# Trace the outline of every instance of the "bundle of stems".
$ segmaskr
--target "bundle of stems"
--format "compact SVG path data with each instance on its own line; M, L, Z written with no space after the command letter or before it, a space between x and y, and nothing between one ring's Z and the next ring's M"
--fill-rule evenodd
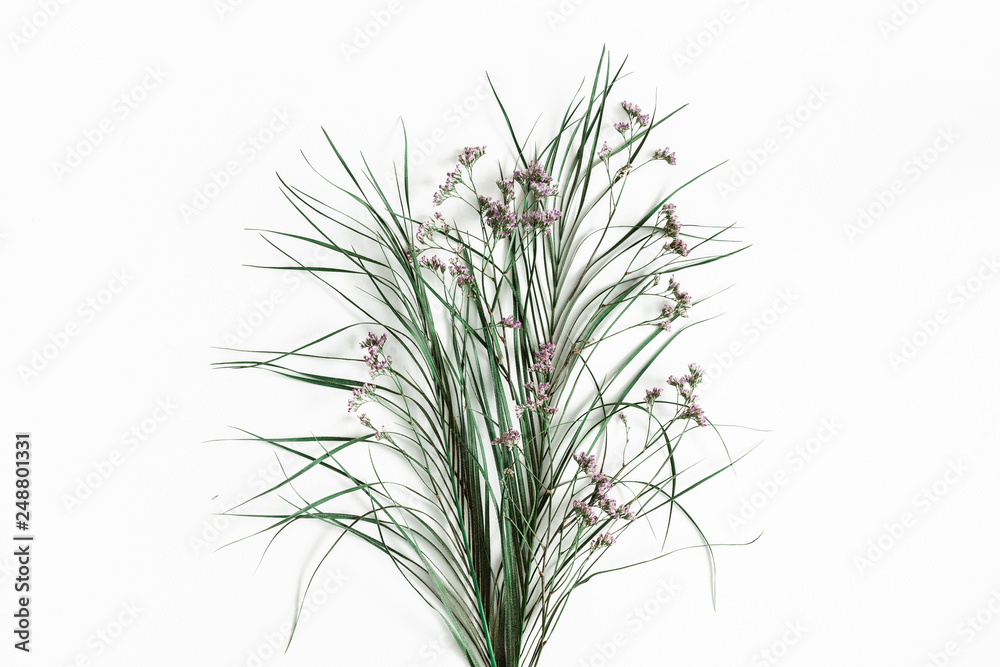
M344 393L347 411L358 420L361 435L266 437L248 433L246 439L269 443L303 463L299 469L260 495L279 495L290 507L278 514L238 514L269 519L267 529L279 532L301 520L321 521L335 529L324 561L347 534L387 556L411 587L438 613L470 666L536 666L575 589L603 575L663 558L672 520L688 521L710 554L712 545L684 506L688 493L736 462L690 481L677 456L687 433L697 429L720 437L693 394L704 373L695 363L665 381L669 389L641 384L674 339L692 325L687 312L699 302L682 290L676 274L741 251L709 253L731 226L681 225L673 197L707 170L631 213L620 204L628 183L643 169L677 170L675 154L666 148L649 149L646 141L680 108L660 117L611 96L623 73L603 51L587 95L582 84L550 140L531 149L519 140L495 87L493 92L509 131L510 151L466 147L436 193L412 207L408 147L389 184L381 183L362 156L363 169L351 168L325 130L324 134L347 178L343 186L324 178L359 214L348 213L280 180L284 195L305 221L305 233L258 230L290 262L268 268L309 272L359 314L359 320L286 352L246 351L252 359L219 364L231 368L257 368ZM604 568L615 542L638 523L656 532L655 555ZM336 486L310 501L294 490L297 479L312 471L329 475ZM302 263L278 244L282 241L315 245L332 256L330 263ZM342 375L301 368L304 363L338 363L356 370ZM385 479L375 463L375 451L404 463ZM346 456L361 446L372 466L363 471ZM342 354L319 353L333 343Z

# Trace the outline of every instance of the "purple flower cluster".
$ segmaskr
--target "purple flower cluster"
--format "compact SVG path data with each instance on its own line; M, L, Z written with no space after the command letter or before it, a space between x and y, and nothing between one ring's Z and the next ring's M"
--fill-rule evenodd
M594 550L604 547L608 547L616 542L614 535L609 532L607 532L597 536L595 539L591 541L591 549Z
M547 415L552 415L557 412L557 408L546 405L551 398L550 392L551 388L551 384L546 382L529 382L524 384L524 389L534 396L527 403L516 405L515 410L516 415L519 419L525 412L542 412Z
M645 403L651 408L657 398L662 395L663 389L661 388L655 387L651 389L645 391Z
M443 215L439 212L435 212L432 218L426 222L419 224L415 239L422 244L427 245L432 238L434 232L446 233L450 227L444 220Z
M553 362L555 351L555 346L553 342L548 342L541 345L535 356L535 363L528 368L527 370L542 373L551 373L554 369Z
M595 455L587 455L584 451L573 453L572 457L577 463L581 470L588 474L596 472L596 459Z
M358 407L364 403L372 400L376 386L370 383L366 383L361 387L355 388L352 393L352 397L348 401L348 412L351 413L355 412Z
M630 130L631 126L629 122L624 121L614 123L614 129L623 135Z
M664 322L659 323L661 327L669 331L669 322L677 317L687 317L687 313L693 303L691 297L688 293L681 290L679 285L672 276L669 281L667 291L669 296L673 299L674 303L668 303L664 304L661 311ZM668 326L663 326L665 321Z
M620 104L629 117L643 127L647 126L650 121L648 114L643 114L638 106L632 103L624 101Z
M664 221L664 229L666 234L672 237L676 237L679 232L682 225L676 212L676 205L672 203L666 203L659 211L658 217Z
M490 443L494 446L504 446L509 448L513 448L518 444L521 435L519 431L512 429L510 429Z
M674 152L670 151L670 149L665 147L654 151L652 159L657 160L663 160L672 165L676 165L676 156Z
M526 228L538 231L542 231L543 235L551 235L552 231L552 225L558 220L561 215L561 211L554 209L548 210L530 210L521 217L521 224Z
M609 159L611 154L611 150L605 140L602 147L598 152L598 156L600 160L605 162Z
M456 284L463 287L473 284L474 282L473 276L470 274L467 266L459 261L457 257L452 257L449 263L448 270L451 275L455 277Z
M679 378L671 375L667 380L667 384L676 388L684 402L684 406L680 413L678 418L693 420L700 426L706 426L708 422L703 410L696 402L698 397L694 393L694 389L703 380L704 372L699 365L691 363L688 367L689 373Z
M581 469L588 477L594 485L590 498L590 502L574 501L574 507L582 506L587 508L588 512L593 512L589 509L596 506L606 513L613 519L625 519L632 521L637 517L628 504L619 507L616 500L610 498L606 495L614 486L612 479L603 473L597 471L595 456L580 451L573 454L573 458Z
M513 315L510 315L505 317L500 320L502 326L511 328L518 329L522 328L522 323L515 319Z
M687 245L679 236L681 225L679 218L676 212L676 205L672 203L667 203L660 210L658 214L658 220L664 221L664 233L672 239L663 245L663 251L670 253L675 253L681 256L685 257L690 253Z
M459 156L458 160L459 164L469 169L473 166L473 165L485 152L485 146L479 146L477 147L465 147L463 151Z
M587 525L595 525L599 519L597 515L593 510L589 504L579 500L574 500L572 504L573 512L579 516L581 520L581 522Z
M436 271L444 272L447 268L444 262L436 255L429 257L425 256L419 257L418 262L419 266Z
M551 177L547 174L542 166L535 160L524 170L513 172L513 180L519 184L525 192L533 194L536 200L549 196L558 195L558 185L553 182Z
M375 377L382 374L386 373L390 366L391 362L391 357L384 354L383 347L387 339L387 335L376 336L373 332L369 332L365 340L361 342L361 347L368 350L364 357L364 361L368 367L371 377Z
M446 179L444 183L440 185L438 190L433 197L433 203L439 207L447 198L456 196L456 188L458 184L462 182L461 175L458 165L454 170L446 174Z
M495 200L487 196L479 196L480 213L486 222L498 237L503 238L509 237L517 228L518 222L516 215L510 205L501 200Z

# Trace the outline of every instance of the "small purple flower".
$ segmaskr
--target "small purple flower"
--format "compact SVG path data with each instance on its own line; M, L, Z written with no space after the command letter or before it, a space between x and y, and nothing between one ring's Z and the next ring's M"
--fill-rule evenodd
M555 352L555 346L553 342L547 342L540 346L539 350L535 356L535 363L528 368L528 370L543 373L549 373L554 371L553 360Z
M549 196L558 195L558 185L554 183L551 177L547 174L542 166L535 160L525 170L513 171L513 180L519 184L526 193L531 192L536 200Z
M519 431L512 429L510 429L490 443L494 446L502 446L512 448L518 444L521 435Z
M593 550L610 546L616 542L615 536L610 531L597 536L594 540L591 541L591 549Z
M544 236L552 234L552 225L561 217L561 211L553 209L540 211L536 210L529 211L521 217L520 222L525 228L535 230L541 230Z
M439 188L433 197L433 203L439 207L447 198L456 196L456 190L457 184L461 182L461 175L457 166L453 171L447 173L445 182Z
M626 101L621 102L622 107L630 118L638 122L640 126L644 127L648 125L650 120L648 115L642 113L640 108L636 105Z
M459 156L458 160L459 164L469 169L485 152L485 146L481 146L477 147L466 147Z
M624 121L614 123L614 129L623 135L630 130L631 126L629 122Z
M662 148L654 151L652 160L663 160L672 165L676 165L676 156L674 152L671 152L669 148Z
M652 407L656 399L662 394L663 390L661 388L655 387L649 390L646 390L645 395L645 401L648 406Z
M366 382L362 387L358 387L353 390L351 399L348 400L348 412L350 413L355 412L360 405L371 400L375 390L375 385Z
M697 396L692 396L691 401L681 413L679 418L695 420L698 425L703 427L707 425L708 421L702 408L694 402L697 398Z
M486 196L479 196L480 213L487 224L499 238L509 237L517 227L517 220L515 214L510 205L501 200L495 200Z
M574 513L578 515L583 523L590 525L595 525L598 521L598 516L589 505L582 501L578 500L574 500L572 504Z
M521 322L515 319L513 315L509 315L501 319L501 325L505 327L516 329L522 328Z
M596 492L601 496L602 496L613 488L613 483L610 477L602 473L593 472L589 476L591 480L595 485Z
M496 184L501 193L504 203L509 204L513 203L515 199L514 180L497 179Z
M444 262L437 255L431 256L433 257L421 256L418 260L418 265L422 267L437 271L444 272L447 268Z
M573 454L572 456L582 471L589 474L596 471L596 459L595 455L587 455L584 451L580 451Z
M460 262L457 258L453 257L450 261L448 268L449 273L455 277L456 284L463 287L474 283L474 278L469 272L468 267L464 264Z
M611 150L605 140L602 147L598 152L598 156L600 160L605 162L609 159L611 154Z
M663 249L665 252L678 254L683 257L688 256L689 250L685 242L679 238L675 238L671 241L664 244Z
M426 222L419 224L415 239L422 244L427 245L432 239L434 232L446 233L450 226L445 222L441 212L435 212L432 218Z

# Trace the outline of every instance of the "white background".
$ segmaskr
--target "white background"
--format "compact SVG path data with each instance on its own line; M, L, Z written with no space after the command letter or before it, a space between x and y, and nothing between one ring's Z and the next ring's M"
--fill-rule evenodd
M437 622L387 561L351 544L319 576L329 590L284 656L270 649L328 535L307 530L279 543L254 573L266 542L258 539L213 551L261 526L249 521L212 528L213 515L277 478L266 448L205 441L233 436L230 425L277 436L329 431L341 421L344 399L263 373L211 371L235 335L247 348L282 349L332 327L342 315L325 291L242 265L277 261L275 254L249 227L299 231L300 220L279 192L275 171L312 192L327 193L297 151L334 171L321 125L354 157L360 149L382 174L401 151L400 116L423 160L414 185L426 202L461 147L501 136L501 117L480 81L488 69L523 136L537 117L544 136L607 44L615 61L629 55L621 96L646 107L690 105L663 127L685 178L726 159L729 163L687 190L678 204L683 221L740 225L738 236L753 247L685 284L697 296L733 286L698 309L712 316L659 371L663 377L696 360L717 376L702 398L712 419L768 431L731 431L737 453L763 442L737 469L699 489L694 508L713 541L756 543L718 549L717 609L704 553L692 551L584 588L548 650L547 665L988 665L1000 654L1000 568L997 385L1000 233L995 210L1000 66L994 33L1000 11L988 2L721 0L712 3L510 2L488 4L410 0L345 3L188 0L166 3L9 1L3 9L3 188L0 242L4 356L0 438L25 428L34 434L34 653L27 657L11 649L12 558L0 555L1 663L45 665L460 665ZM207 186L231 161L239 170L221 189ZM0 508L0 537L12 531L13 501ZM183 212L205 191L212 195L193 216ZM720 451L706 450L702 471L722 461Z

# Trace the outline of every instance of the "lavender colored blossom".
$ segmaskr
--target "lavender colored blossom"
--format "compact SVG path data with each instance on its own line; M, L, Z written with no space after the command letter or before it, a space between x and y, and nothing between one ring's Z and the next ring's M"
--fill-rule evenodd
M457 166L453 171L447 173L445 182L441 185L433 197L433 203L439 207L447 198L456 196L456 190L457 184L462 182L459 170Z
M558 194L558 185L554 183L551 177L547 174L542 166L535 160L524 170L513 172L513 180L519 184L526 193L532 193L537 200L548 196L552 196Z
M348 401L348 412L351 413L355 412L360 405L371 400L375 390L375 385L367 383L361 387L355 388L352 393L352 397Z
M662 388L655 387L651 389L645 391L645 401L648 406L652 407L655 401L663 392Z
M630 130L631 126L629 122L624 121L614 123L614 129L623 135Z
M444 262L436 255L431 257L423 256L419 257L418 262L419 266L436 271L444 272L447 268Z
M598 152L598 156L600 160L605 162L609 159L611 154L611 150L605 140L602 147Z
M515 319L513 315L510 315L505 317L500 320L502 326L511 328L518 329L522 328L522 323Z
M496 184L501 193L504 203L509 205L514 202L515 198L514 181L509 179L497 179Z
M579 516L582 522L588 525L595 525L599 520L597 515L588 504L580 500L576 500L572 502L573 512Z
M573 454L572 456L582 471L589 474L596 471L596 459L595 455L587 455L584 451L580 451Z
M444 220L443 215L439 212L435 212L432 218L426 222L419 224L415 239L420 243L426 245L431 241L435 232L446 233L450 227Z
M602 496L613 488L613 483L610 477L602 473L593 472L588 476L595 485L596 492Z
M494 446L502 446L512 448L518 444L521 435L519 431L512 429L508 430L490 443Z
M654 151L652 159L665 161L671 165L676 165L676 156L674 152L671 152L669 148L662 148Z
M553 360L555 352L555 346L553 342L547 342L540 346L539 350L535 356L535 363L528 368L529 371L544 373L549 373L554 371Z
M639 125L644 127L648 125L650 120L649 116L646 114L642 114L641 109L636 105L626 101L622 101L621 105L629 117L639 123Z
M466 265L460 262L457 258L453 257L450 261L448 268L449 273L455 277L456 284L463 286L474 284L474 280Z
M509 237L517 228L517 220L514 212L508 204L501 200L495 200L487 196L479 196L480 213L487 224L499 238Z
M485 146L480 146L478 147L465 147L463 151L459 156L458 160L459 164L467 168L471 168L476 161L485 153Z
M520 222L526 228L534 230L541 230L544 236L552 234L552 225L561 217L561 211L553 209L540 211L538 210L532 210L522 215Z
M694 402L697 398L697 396L692 396L692 402L686 406L684 410L680 413L680 418L694 420L698 425L703 427L707 425L708 421L702 408Z
M672 203L666 203L660 210L658 217L662 218L664 222L664 231L668 236L676 238L682 225L679 221L679 217L676 212L676 205Z
M669 253L673 253L685 257L690 253L686 243L681 238L675 238L671 241L663 245L663 250Z
M591 541L591 549L593 550L610 546L616 542L614 535L609 532L598 535L595 539Z

